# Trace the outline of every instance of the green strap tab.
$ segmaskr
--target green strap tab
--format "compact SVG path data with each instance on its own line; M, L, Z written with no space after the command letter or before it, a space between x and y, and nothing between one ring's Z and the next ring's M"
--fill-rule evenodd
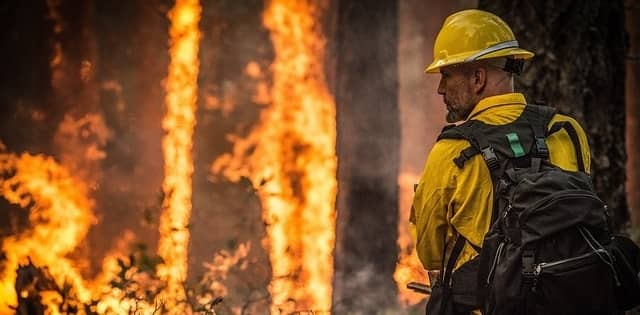
M518 135L515 133L510 133L506 135L506 136L509 142L511 148L515 158L520 157L525 155L525 153L521 144L520 143Z

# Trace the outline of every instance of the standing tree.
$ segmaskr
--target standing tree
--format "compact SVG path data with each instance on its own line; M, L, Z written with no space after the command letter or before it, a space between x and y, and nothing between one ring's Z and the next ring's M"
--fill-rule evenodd
M577 119L588 134L592 157L591 172L596 190L609 207L614 226L619 230L629 219L625 191L625 77L625 49L624 8L622 0L608 1L571 1L479 0L479 8L495 13L506 21L512 28L521 46L535 52L536 56L526 65L524 74L516 79L516 89L525 93L529 101L544 101L560 111Z
M631 210L631 218L632 226L637 227L640 223L640 193L638 189L640 186L640 160L638 160L640 149L640 92L637 88L640 83L640 0L625 0L626 20L626 27L628 34L629 44L626 63L626 100L627 108L626 112L627 116L627 145L628 159L627 163L628 175L627 187L629 206Z
M400 133L397 100L398 95L397 64L397 1L337 1L336 51L335 94L337 110L338 189L337 206L338 215L336 237L333 312L340 314L372 314L395 304L397 294L393 277L397 256L398 180Z

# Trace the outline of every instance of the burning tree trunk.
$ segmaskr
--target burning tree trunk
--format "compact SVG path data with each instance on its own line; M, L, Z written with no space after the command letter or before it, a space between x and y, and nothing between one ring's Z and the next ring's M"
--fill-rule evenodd
M397 293L393 277L397 255L398 186L397 181L399 162L399 123L397 103L397 1L366 2L362 1L337 1L336 58L336 94L338 130L337 150L338 154L338 210L333 303L333 311L338 314L370 314L395 304Z
M629 217L625 195L625 127L624 62L625 50L623 1L543 1L503 0L495 1L479 0L479 7L497 14L511 26L521 46L536 52L536 57L527 65L524 75L516 79L516 89L524 92L530 101L544 100L564 113L571 115L581 123L588 135L592 154L592 174L595 187L611 210L614 225L619 228L628 221Z
M212 165L212 173L223 175L236 183L247 177L257 189L262 203L267 235L266 243L272 269L272 277L269 289L272 299L271 312L286 314L309 310L313 312L330 310L331 302L331 286L335 221L336 160L335 149L335 106L326 86L324 73L325 39L321 25L328 1L300 1L275 0L267 2L263 16L264 27L269 31L275 57L270 67L264 70L258 61L246 64L247 83L254 80L256 90L252 101L266 106L260 113L260 122L252 127L248 136L240 138L235 132L226 139L234 143L233 152L221 155ZM268 74L272 74L272 85L268 85ZM224 109L228 100L222 99Z
M190 236L189 226L192 206L192 185L193 163L192 151L193 141L193 132L196 122L195 116L197 100L199 61L198 53L201 35L199 24L201 13L201 6L199 0L178 0L168 14L170 21L170 63L165 85L166 95L165 101L166 111L162 124L165 134L162 140L163 155L165 164L164 170L163 193L164 191L163 211L160 217L159 226L160 237L158 243L158 253L164 262L158 266L157 272L161 280L166 281L166 287L163 291L171 314L185 313L186 309L182 302L187 296L184 286L188 271L188 247Z

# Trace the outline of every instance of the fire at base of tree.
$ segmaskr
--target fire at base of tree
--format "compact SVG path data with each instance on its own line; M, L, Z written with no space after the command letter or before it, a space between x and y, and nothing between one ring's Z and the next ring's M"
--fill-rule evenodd
M117 290L122 292L122 299L120 303L125 305L117 310L109 310L101 311L100 298L86 302L80 300L72 285L66 282L59 284L50 274L47 268L34 265L30 258L26 265L19 265L16 274L15 290L18 296L18 305L12 307L17 315L37 315L54 314L77 315L120 314L167 314L167 308L160 293L166 287L155 275L155 266L144 264L150 262L144 256L137 258L133 255L125 260L118 259L119 270L115 278L111 280L109 290ZM206 284L195 288L184 288L188 294L186 300L181 302L185 304L186 314L216 314L215 307L223 301L222 297L212 297L214 292Z

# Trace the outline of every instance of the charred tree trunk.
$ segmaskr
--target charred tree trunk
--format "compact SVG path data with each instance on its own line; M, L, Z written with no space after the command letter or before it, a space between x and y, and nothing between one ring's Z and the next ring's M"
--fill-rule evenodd
M45 152L49 147L50 134L53 127L47 122L52 114L51 105L47 100L51 90L51 76L49 63L51 59L53 48L50 42L53 32L53 23L47 18L48 9L46 1L32 0L4 3L0 8L0 38L4 44L0 52L0 62L2 66L0 73L0 127L0 141L10 150L16 152Z
M398 94L397 63L397 1L348 1L337 1L336 52L335 94L337 110L338 193L337 204L338 213L335 264L333 311L337 314L373 314L393 305L397 294L393 277L397 255L398 186L399 150L400 140L397 98Z
M627 143L628 160L627 164L628 184L627 182L628 199L631 215L632 226L637 227L640 223L640 187L640 92L637 87L640 86L640 0L627 0L625 5L626 15L626 28L628 35L629 44L626 63L626 85Z
M625 53L624 10L623 1L569 1L479 0L479 7L494 13L503 18L512 28L521 46L536 52L536 57L526 66L524 74L516 79L516 89L525 93L529 101L543 100L563 113L573 116L581 123L588 135L591 148L592 163L591 172L595 187L610 209L615 227L620 229L629 219L625 193L625 101L624 86L625 74L624 59Z

